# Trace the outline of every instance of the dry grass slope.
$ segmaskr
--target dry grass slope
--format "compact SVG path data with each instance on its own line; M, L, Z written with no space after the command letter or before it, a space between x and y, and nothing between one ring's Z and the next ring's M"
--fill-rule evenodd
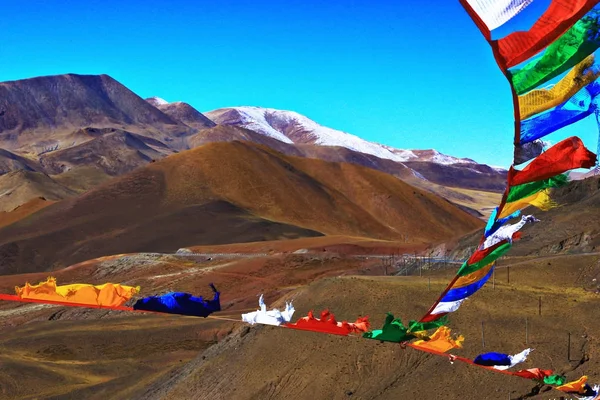
M391 176L359 166L284 156L268 148L244 142L210 144L164 159L104 184L79 196L45 208L22 221L0 230L0 259L4 273L46 270L105 255L141 251L174 251L181 247L206 244L220 244L322 235L345 235L405 241L409 244L421 244L434 240L442 240L481 227L482 222L435 195L414 188Z
M8 212L26 203L39 197L43 197L48 200L55 201L75 196L76 192L62 185L44 173L21 170L16 171L0 176L0 211Z
M459 363L451 364L446 360L392 344L356 338L348 338L262 326L248 328L240 326L228 339L211 348L183 367L171 378L159 381L138 398L159 399L195 398L200 399L276 399L283 398L306 399L324 398L331 399L415 399L434 393L445 399L505 399L510 391L513 399L536 393L535 382L492 373ZM600 325L594 315L598 295L584 291L580 282L572 278L586 271L588 280L600 273L598 257L572 257L547 264L534 262L511 269L511 283L498 282L494 290L490 284L452 316L450 325L454 331L466 335L465 348L455 353L470 357L489 350L514 354L529 346L535 350L521 368L543 367L564 373L573 380L587 373L592 383L600 380L600 337L597 333ZM386 310L404 319L417 318L426 311L450 276L445 273L431 279L436 291L427 291L427 278L409 277L352 277L330 278L313 283L285 297L294 297L299 318L311 309L330 308L339 319L354 319L358 315L370 315L376 327L382 323ZM571 361L567 361L567 331L572 333ZM537 315L537 298L543 297L543 314ZM553 392L530 397L534 399L547 399L557 395ZM525 343L525 317L529 322L529 344ZM485 349L481 342L481 321L485 323Z
M484 371L388 343L262 326L248 327L236 322L170 316L143 316L118 312L0 303L0 360L4 371L0 376L3 398L14 399L40 397L102 399L110 395L117 399L276 399L283 398L306 399L414 399L433 393L444 399L505 399L510 391L514 400L534 392L534 382ZM200 260L142 254L108 258L80 264L55 273L61 283L84 281L95 283L110 281L142 286L143 296L177 289L207 295L207 282L214 282L223 294L221 316L238 320L239 314L256 308L257 293L265 293L267 304L277 306L294 297L297 319L310 310L331 309L339 320L369 315L374 326L380 326L387 310L406 320L421 316L455 272L455 268L442 271L425 271L423 277L389 277L364 275L382 273L376 261L294 254L252 258ZM455 353L469 357L488 351L516 353L529 345L535 349L522 368L551 368L573 380L586 373L594 383L600 379L599 323L595 315L598 285L591 286L600 276L600 257L569 255L548 260L526 259L511 263L510 284L506 282L506 269L501 266L496 273L495 289L490 283L450 317L450 328L466 336L465 348ZM44 279L45 273L2 277L0 292L9 292L13 286ZM567 332L572 332L571 362L566 359ZM481 320L485 323L485 349L481 344ZM527 398L538 400L552 398L553 392ZM525 344L525 317L529 325L529 343ZM542 316L538 315L538 297L543 299Z
M387 239L400 239L412 242L420 242L451 236L460 231L466 232L482 226L479 220L459 210L449 202L411 186L389 175L356 165L344 163L330 163L319 160L285 156L266 147L243 142L212 143L186 153L172 157L149 167L163 171L169 183L166 197L169 202L176 203L185 200L199 202L216 197L229 201L243 208L271 219L317 230L326 234L340 234Z

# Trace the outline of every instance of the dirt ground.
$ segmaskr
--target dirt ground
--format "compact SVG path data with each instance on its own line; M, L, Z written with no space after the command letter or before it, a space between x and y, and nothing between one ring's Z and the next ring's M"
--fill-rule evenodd
M238 321L240 313L257 309L257 294L265 293L267 306L281 306L285 300L294 299L296 321L310 310L330 309L340 321L369 315L374 328L380 327L388 310L405 320L418 318L429 308L456 270L424 271L423 276L394 277L384 276L378 260L338 257L316 258L307 253L236 259L191 260L172 256L145 254L109 257L56 272L58 283L111 281L142 286L142 296L174 290L210 295L207 282L214 282L222 293L223 311L213 315L221 319L153 315L0 302L0 397L8 399L257 399L409 399L427 397L450 399L507 399L509 391L512 398L552 399L561 395L556 390L527 398L538 389L533 381L493 373L391 344L353 337L343 337L264 326L250 327ZM535 349L520 367L553 369L574 380L587 373L591 383L600 381L599 321L595 317L599 299L593 281L600 273L600 257L578 255L540 261L520 259L509 270L500 265L494 279L450 317L449 327L466 337L464 348L455 354L471 357L483 352L496 351L514 354L529 346ZM1 293L13 293L14 286L45 279L44 274L4 276L0 283ZM571 332L571 361L567 360L567 333ZM539 296L542 300L542 315L538 315ZM481 345L483 323L485 346Z

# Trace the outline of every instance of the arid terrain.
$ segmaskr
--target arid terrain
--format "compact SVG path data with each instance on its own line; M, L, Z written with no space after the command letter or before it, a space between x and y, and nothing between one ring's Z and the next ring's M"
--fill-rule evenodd
M248 107L219 109L203 114L184 102L167 103L157 98L143 99L109 76L67 74L0 83L0 173L23 170L45 173L55 181L46 184L52 186L59 182L76 192L108 177L120 175L178 152L215 142L247 141L264 145L287 155L360 165L384 172L468 208L473 215L480 216L493 204L486 196L464 193L459 189L471 189L497 195L504 189L505 172L471 160L451 157L432 150L412 150L396 149L363 140L356 136L322 126L295 112ZM42 196L51 189L37 185L37 191L21 197L26 201ZM14 188L0 183L0 193Z
M144 295L177 289L207 295L207 282L214 282L223 294L223 311L214 315L220 319L149 315L26 304L1 304L1 385L5 398L171 398L175 399L328 398L417 398L425 387L447 399L482 398L520 398L536 391L534 382L495 374L411 349L355 337L343 337L264 326L250 327L237 321L240 313L256 309L257 294L264 293L268 305L281 306L284 300L294 299L297 319L311 310L331 309L339 320L353 320L360 315L369 315L374 327L380 326L388 310L406 320L421 316L455 272L455 268L423 272L423 276L384 276L380 259L358 259L338 254L306 253L261 255L264 248L256 244L257 256L251 257L252 246L246 245L244 257L214 257L164 256L148 254L127 255L86 263L53 273L61 283L84 281L95 283L112 281L142 286ZM488 350L515 353L529 346L536 349L522 367L554 369L574 379L588 373L592 382L599 380L598 324L594 305L598 300L596 280L600 275L600 255L563 255L548 259L529 258L499 265L495 279L451 317L451 329L466 336L464 348L453 353L471 357ZM46 273L7 276L2 281L2 292L10 292L13 285L45 279ZM567 360L567 332L571 332L571 361ZM532 399L548 399L556 393L547 392ZM484 323L485 349L481 340L481 323ZM538 297L542 298L542 315L538 315ZM528 345L525 333L525 318L528 325ZM510 284L505 272L510 264Z
M258 297L263 292L267 306L281 307L292 299L296 308L293 320L328 307L340 321L368 315L373 328L380 328L388 310L405 321L421 318L477 244L489 213L500 200L507 171L430 150L395 149L326 127L294 112L254 107L232 107L200 113L188 104L140 97L107 75L92 76L71 74L0 83L0 294L15 294L15 286L40 282L53 275L60 284L110 282L142 287L130 304L141 297L179 291L210 297L209 282L220 289L222 310L206 318L115 311L0 301L0 399L414 399L428 397L448 399L550 399L560 394L527 380L493 373L391 343L241 323L240 314L257 309ZM492 281L450 317L449 327L466 337L464 348L454 352L470 358L487 351L516 354L528 346L536 349L519 368L553 369L573 380L586 373L592 383L600 382L599 323L595 315L600 291L599 178L591 176L555 190L552 196L561 206L547 212L533 211L542 222L523 228L523 237L499 263Z
M324 235L347 235L382 239L387 238L417 244L458 236L483 226L483 222L444 199L411 186L392 176L373 170L351 164L330 163L314 159L287 157L266 147L244 142L208 144L149 165L98 186L80 195L46 207L27 218L0 229L0 271L4 273L27 272L65 267L74 263L105 255L135 252L174 252L181 247L205 244L218 244Z

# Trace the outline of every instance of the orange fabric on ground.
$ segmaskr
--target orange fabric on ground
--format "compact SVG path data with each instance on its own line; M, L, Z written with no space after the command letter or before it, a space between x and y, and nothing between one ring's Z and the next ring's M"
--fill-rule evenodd
M31 285L27 283L22 287L15 287L16 293L20 298L27 299L48 300L52 301L105 306L121 306L130 299L135 294L139 292L140 287L125 286L118 284L107 283L102 285L80 284L76 284L57 286L55 278L49 277L46 282L42 282L36 285Z
M429 341L421 340L414 341L412 345L422 348L436 351L444 353L452 349L458 348L462 348L462 343L464 340L464 336L461 335L456 338L458 339L452 339L451 334L451 329L445 326L441 326L432 334Z

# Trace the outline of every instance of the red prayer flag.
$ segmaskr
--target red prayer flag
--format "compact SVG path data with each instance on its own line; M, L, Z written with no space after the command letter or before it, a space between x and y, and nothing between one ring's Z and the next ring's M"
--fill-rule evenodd
M287 323L283 325L289 328L326 333L346 336L352 333L358 333L367 332L370 326L367 317L358 318L356 322L352 323L348 323L347 321L337 322L334 316L326 310L321 312L320 319L314 317L313 312L309 311L308 316L301 318L295 323Z
M545 377L550 376L554 373L553 372L552 370L542 370L538 368L532 368L534 369L529 369L517 371L512 374L514 375L528 379L543 380L544 378Z
M502 69L506 69L514 66L530 58L544 49L569 29L597 4L599 0L552 0L550 6L528 31L520 31L514 32L501 39L496 41L498 49L498 61Z
M577 137L573 136L562 141L553 146L535 159L526 167L520 171L511 166L508 173L508 183L510 187L514 186L546 179L573 169L584 168L590 168L594 166L596 161L596 155L585 147L582 141Z

